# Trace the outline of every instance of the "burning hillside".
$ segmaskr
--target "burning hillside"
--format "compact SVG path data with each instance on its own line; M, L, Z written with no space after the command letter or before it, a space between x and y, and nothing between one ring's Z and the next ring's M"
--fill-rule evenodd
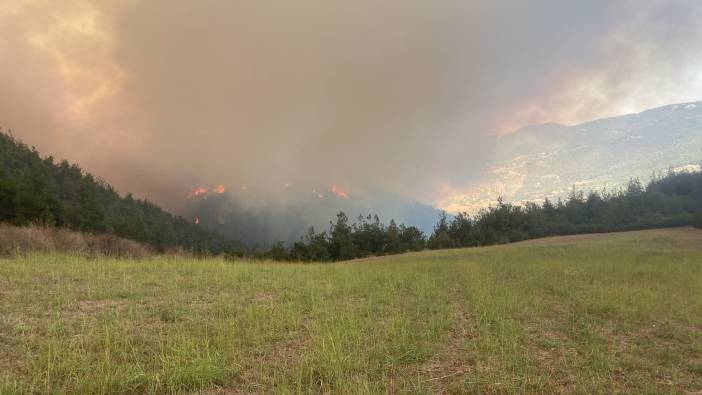
M189 194L187 195L187 199L191 200L196 199L207 199L211 195L219 195L225 193L226 189L224 185L221 184L217 186L209 189L204 187L199 187L193 188Z

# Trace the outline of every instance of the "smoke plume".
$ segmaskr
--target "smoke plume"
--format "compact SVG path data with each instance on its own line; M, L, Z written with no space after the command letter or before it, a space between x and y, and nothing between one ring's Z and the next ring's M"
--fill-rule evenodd
M192 188L225 185L233 196L246 189L252 203L295 199L284 186L295 185L305 192L337 185L352 195L375 190L388 191L433 205L445 192L470 185L494 152L496 134L508 132L528 123L550 121L568 123L680 101L699 99L702 95L700 43L702 39L702 3L695 0L626 1L528 1L398 0L382 1L302 0L293 2L200 0L95 1L0 0L0 124L42 151L79 163L125 192L130 191L181 212Z

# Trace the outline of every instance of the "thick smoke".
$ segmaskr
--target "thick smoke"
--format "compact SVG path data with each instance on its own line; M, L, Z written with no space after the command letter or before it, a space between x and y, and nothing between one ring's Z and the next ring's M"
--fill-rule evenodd
M468 185L481 172L496 143L494 136L531 122L553 121L570 122L702 97L699 44L702 40L702 4L698 1L545 1L303 0L294 2L153 0L116 2L0 0L0 124L40 150L79 163L117 186L121 192L130 191L180 211L191 187L224 184L233 192L245 187L258 193L252 200L289 199L280 187L341 184L352 192L382 189L433 204L441 194Z
M236 195L224 191L220 193L213 191L193 197L188 203L184 211L186 216L203 226L217 231L228 238L240 241L250 247L266 247L280 241L290 244L298 240L305 235L311 226L316 232L329 231L331 222L340 210L346 213L351 223L357 222L358 216L377 214L382 222L387 225L392 220L404 224L411 224L427 234L431 232L438 216L439 210L408 199L400 195L379 191L373 191L369 193L349 195L334 192L336 188L329 190L315 189L314 192L289 186L285 192L294 199L271 199L262 204L250 202L248 191L237 191Z

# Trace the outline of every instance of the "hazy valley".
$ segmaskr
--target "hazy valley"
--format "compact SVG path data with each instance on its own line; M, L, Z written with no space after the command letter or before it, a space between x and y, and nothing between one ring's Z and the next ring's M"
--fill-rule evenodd
M604 189L612 190L624 187L632 178L638 178L645 183L654 176L664 174L669 170L698 169L702 158L702 101L664 106L635 114L596 120L573 126L550 124L529 126L500 137L495 162L486 169L481 181L469 187L470 191L465 194L453 196L445 202L445 207L452 211L466 211L474 213L487 206L494 205L499 196L510 202L521 203L551 199L566 198L571 191L600 191Z

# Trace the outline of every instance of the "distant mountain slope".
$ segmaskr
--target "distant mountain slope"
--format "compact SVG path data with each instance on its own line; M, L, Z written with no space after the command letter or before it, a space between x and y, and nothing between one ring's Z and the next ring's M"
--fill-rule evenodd
M376 191L360 195L354 193L344 196L337 196L328 192L308 194L285 203L271 201L256 205L248 205L241 202L241 197L229 193L208 195L190 201L186 209L188 217L196 218L200 224L229 238L242 241L245 245L263 247L281 241L289 243L297 241L312 227L319 231L329 231L330 223L340 211L347 214L351 222L355 222L359 215L377 214L385 224L394 219L397 223L416 227L426 234L430 234L441 210L432 207L395 194Z
M464 210L472 212L495 202L499 196L513 202L540 200L546 197L553 199L566 196L574 187L585 191L617 188L625 185L630 178L639 178L645 181L655 173L664 172L668 169L697 168L702 158L702 101L665 106L635 114L597 120L573 126L550 124L529 126L499 138L499 149L495 163L487 169L482 180L473 187L468 193L453 197L448 203L452 210Z
M178 246L199 251L215 253L238 250L239 246L210 231L201 228L180 217L176 217L147 201L135 199L130 195L122 197L108 184L81 170L79 166L63 161L55 164L52 156L42 159L36 150L21 143L8 134L0 133L0 221L20 225L35 223L49 224L92 233L111 233L125 238L147 243L161 250Z

